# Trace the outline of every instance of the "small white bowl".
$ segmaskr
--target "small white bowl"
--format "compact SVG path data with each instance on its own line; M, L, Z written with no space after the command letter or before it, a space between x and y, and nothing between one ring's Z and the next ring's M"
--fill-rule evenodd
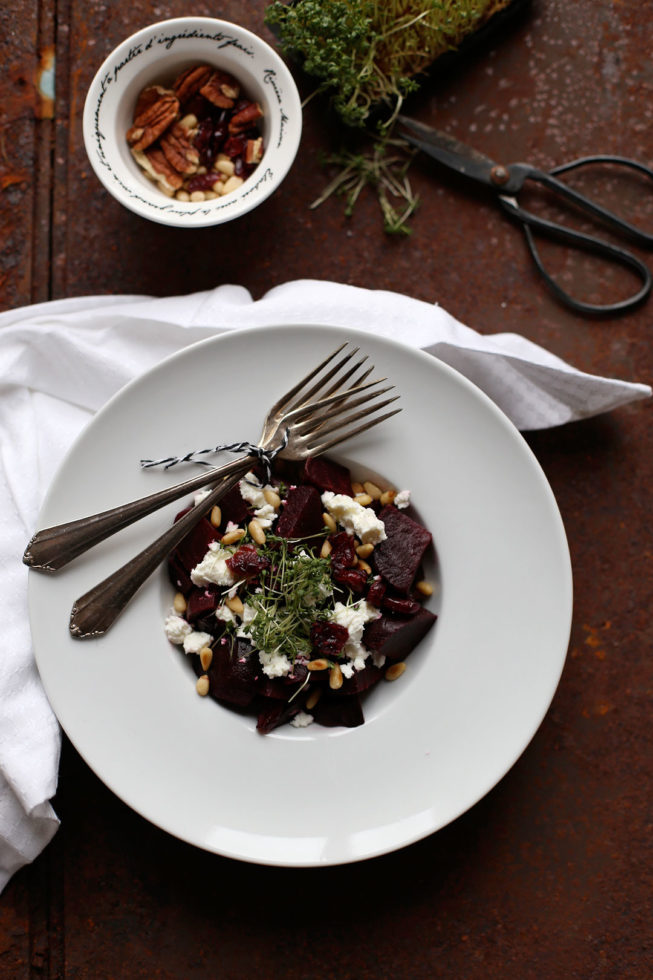
M302 126L301 104L295 83L285 63L267 43L249 31L235 24L211 18L185 17L156 23L137 32L118 46L104 62L92 82L86 99L83 118L84 141L91 165L108 191L124 206L143 217L170 226L195 228L216 225L233 219L253 209L277 189L293 163L299 144ZM146 177L134 159L126 140L137 98L142 89L151 84L171 84L180 72L191 66L206 63L230 73L237 79L248 98L259 102L263 111L260 128L264 139L264 155L256 169L237 190L218 198L200 202L184 202L168 197Z

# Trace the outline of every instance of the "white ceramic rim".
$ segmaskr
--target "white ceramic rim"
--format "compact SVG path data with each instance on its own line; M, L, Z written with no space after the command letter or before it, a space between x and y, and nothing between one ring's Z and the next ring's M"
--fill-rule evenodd
M75 598L150 541L168 523L178 504L119 534L55 576L29 575L30 618L38 667L53 708L78 751L109 788L136 811L169 833L214 853L257 863L285 866L317 866L347 863L395 850L440 829L481 799L508 771L533 737L553 698L565 660L572 612L571 565L562 521L548 482L525 441L497 407L468 380L430 355L373 335L339 328L290 326L243 329L189 346L127 386L98 413L73 446L51 486L39 520L39 527L76 517L92 498L101 509L163 484L134 465L139 456L188 448L188 421L178 409L208 391L190 449L211 439L255 438L264 412L285 388L345 338L357 343L399 387L405 411L389 424L351 442L341 456L413 487L416 504L435 537L441 573L442 591L439 621L409 660L401 685L381 685L366 706L366 724L356 729L280 729L265 738L255 734L254 722L197 696L185 658L166 642L160 623L173 593L164 576L149 583L104 639L80 642L67 635L68 612ZM243 359L264 346L266 357L242 375ZM253 397L243 400L243 378L252 385ZM218 363L221 384L207 388ZM243 409L235 416L234 397ZM233 430L236 416L244 429Z
M233 23L209 17L181 17L152 24L131 35L109 54L94 77L86 97L83 116L83 136L88 157L95 173L107 190L123 205L140 216L168 226L195 228L212 226L226 222L245 214L267 199L280 185L293 163L299 146L302 128L302 110L298 91L288 67L270 45L257 35ZM151 84L165 72L155 69L160 62L159 43L179 56L175 60L185 67L195 62L209 61L232 71L239 80L250 74L254 77L260 94L267 94L268 110L264 117L265 151L260 165L240 188L221 198L199 203L183 202L168 198L141 174L125 142L111 136L113 111L107 120L105 100L110 102L116 84L134 89L135 96L142 86L135 83L144 65L148 73L143 84ZM202 37L185 36L175 40L169 49L166 44L177 30L185 35L201 31ZM125 131L131 122L126 115L118 131ZM191 50L193 44L201 48L195 56Z

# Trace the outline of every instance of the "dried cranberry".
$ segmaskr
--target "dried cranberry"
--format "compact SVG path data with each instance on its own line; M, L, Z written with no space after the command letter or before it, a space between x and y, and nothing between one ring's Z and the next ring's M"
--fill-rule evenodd
M209 167L213 164L214 154L212 145L212 141L214 130L214 121L209 117L207 117L200 122L197 133L194 139L194 145L199 154L200 162L203 166Z
M318 621L311 624L310 635L310 641L314 650L324 657L330 658L342 656L342 650L349 636L349 631L345 626L332 622Z
M227 567L239 578L244 578L249 579L258 576L260 572L270 567L270 560L266 557L260 554L253 545L242 545L231 557L226 560Z
M337 568L333 570L333 580L340 584L348 586L353 592L363 592L367 579L367 574L364 570L356 568Z
M330 537L330 541L332 548L330 556L332 568L336 570L348 569L355 565L357 561L355 549L354 538L344 531L342 531Z
M220 181L220 175L214 172L210 172L205 174L197 174L190 178L186 186L188 191L191 193L198 190L212 190L216 182Z
M247 141L245 136L238 135L228 137L223 146L222 150L226 155L233 159L244 154Z
M408 597L402 598L386 596L382 602L383 608L391 612L407 616L414 616L421 608L420 603L413 599Z
M234 175L240 177L244 176L245 172L245 166L242 156L237 156L239 157L234 158Z
M385 583L381 579L377 579L370 584L366 597L368 602L378 608L380 608L386 591Z
M227 128L225 123L218 123L214 129L211 140L211 150L215 158L222 149L225 140L227 136Z

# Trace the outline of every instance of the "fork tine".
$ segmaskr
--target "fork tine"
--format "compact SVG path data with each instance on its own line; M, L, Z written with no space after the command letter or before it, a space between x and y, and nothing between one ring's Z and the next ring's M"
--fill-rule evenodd
M377 418L364 423L352 430L344 432L330 440L324 443L319 443L306 448L307 455L317 456L326 452L330 449L348 439L368 430L395 415L400 413L402 409L398 408L383 415Z
M312 413L300 421L294 424L295 431L303 435L316 431L331 420L336 424L339 420L353 418L353 409L363 406L368 406L368 412L374 410L372 403L376 399L389 392L394 390L394 385L387 386L363 395L351 401L347 399L341 403L336 404L326 411ZM347 417L344 413L350 413Z
M324 385L337 376L338 372L344 367L359 350L357 346L347 354L320 379L315 384L308 392L303 392L298 402L298 405L306 404L314 398L324 387ZM333 391L342 388L342 381L337 381L335 385L329 390L329 394ZM353 368L355 371L366 359L366 355Z
M311 403L302 403L286 415L286 419L289 424L293 424L306 418L310 415L321 412L335 405L341 405L354 395L360 394L387 380L386 378L381 378L362 384L356 385L343 391L339 390L334 394ZM370 398L375 397L376 392L366 396Z
M324 393L324 398L344 388L345 383L349 381L355 373L363 364L368 357L364 356L354 365ZM356 386L364 382L374 370L374 366L372 365L355 380L350 387Z
M323 436L336 431L372 414L377 411L398 400L400 396L397 395L369 405L364 409L357 412L349 412L345 415L334 412L331 416L331 421L326 423L319 418L298 425L297 429L301 437L307 438L311 436ZM365 399L360 399L356 404L365 403ZM316 423L315 427L310 426L311 421ZM347 409L354 406L347 405ZM383 391L392 390L388 388Z
M348 345L346 341L337 348L308 374L293 386L290 390L280 397L269 412L270 415L278 413L284 410L299 391L315 377Z

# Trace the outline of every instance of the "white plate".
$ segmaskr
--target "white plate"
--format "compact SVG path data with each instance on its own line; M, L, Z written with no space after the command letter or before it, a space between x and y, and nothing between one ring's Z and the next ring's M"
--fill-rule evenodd
M398 683L377 685L365 706L366 724L356 729L284 728L262 738L249 720L197 695L187 662L163 635L162 618L173 594L163 573L149 581L105 638L74 641L67 629L72 601L169 526L176 504L105 542L53 577L30 572L30 616L38 666L51 704L73 744L104 783L137 812L175 836L221 855L272 865L308 866L344 863L391 851L436 831L467 810L498 782L530 742L551 702L564 664L571 620L572 590L569 555L562 522L550 487L527 445L505 416L471 383L432 356L371 335L327 327L281 327L238 331L188 347L122 390L93 420L71 450L52 486L39 519L43 527L114 505L179 479L179 472L141 471L137 461L236 440L257 440L264 412L282 392L344 339L354 339L401 392L403 412L379 428L345 445L341 458L353 460L412 490L413 498L436 543L441 584L436 625L408 661L408 669Z

